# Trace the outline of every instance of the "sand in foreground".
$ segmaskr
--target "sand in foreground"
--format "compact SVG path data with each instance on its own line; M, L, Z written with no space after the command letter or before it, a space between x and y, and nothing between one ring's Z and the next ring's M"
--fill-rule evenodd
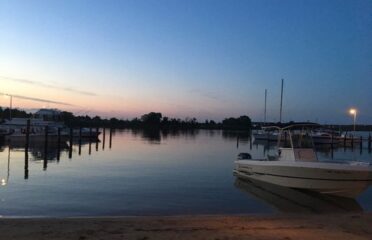
M91 239L133 239L137 240L164 239L211 239L215 240L242 239L301 239L308 240L335 239L339 240L360 239L372 239L372 214L349 214L351 215L285 216L188 216L166 217L131 217L109 218L75 218L53 219L0 219L0 239L12 239L16 240L25 239L31 240L56 239L76 239L80 240Z

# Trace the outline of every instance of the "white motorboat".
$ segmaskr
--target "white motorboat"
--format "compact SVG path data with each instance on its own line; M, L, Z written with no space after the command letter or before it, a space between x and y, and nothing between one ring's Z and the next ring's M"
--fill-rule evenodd
M40 140L44 139L45 135L45 130L48 126L48 136L50 137L57 136L58 132L58 128L63 128L64 126L62 123L50 121L45 121L41 119L14 118L10 120L6 120L3 124L0 125L1 132L6 132L5 139L14 141L21 140L25 140L26 136L27 121L30 120L30 124L29 135L30 139L36 140L40 139ZM64 135L61 130L61 136L65 136Z
M323 131L315 131L311 133L312 141L313 139L314 144L338 144L340 141L339 136L338 136L331 132Z
M253 131L253 136L255 140L260 141L277 141L278 139L278 134L277 132L269 131L262 129L263 130L258 130L254 132Z
M288 141L280 141L281 136L278 137L278 150L276 155L261 159L252 159L248 153L243 153L239 154L238 159L235 163L235 168L234 173L239 177L275 184L285 187L300 189L304 189L321 193L345 197L353 198L357 196L367 188L372 182L372 165L367 162L350 161L336 162L329 162L319 161L317 157L309 129L315 124L297 124L284 127L276 127L281 135L288 134Z

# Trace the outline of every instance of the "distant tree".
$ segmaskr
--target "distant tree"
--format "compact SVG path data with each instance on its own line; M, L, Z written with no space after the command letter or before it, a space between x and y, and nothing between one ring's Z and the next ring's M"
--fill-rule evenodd
M75 118L73 114L73 113L65 111L62 111L60 114L60 119L63 121L70 121L74 119Z
M136 118L134 118L134 119L130 121L130 127L135 128L141 127L140 126L142 123L140 119Z
M117 118L112 118L109 120L109 124L113 126L118 126L120 122Z
M22 110L17 109L13 109L11 110L8 108L3 109L3 107L0 112L0 118L3 119L9 119L10 115L10 110L12 118L28 118L32 116L33 115Z
M146 126L159 126L161 122L162 118L162 114L161 113L151 112L150 113L142 115L141 120L145 127Z
M229 118L225 119L222 121L222 125L224 128L235 129L250 129L252 125L251 120L248 116L241 116L238 118Z

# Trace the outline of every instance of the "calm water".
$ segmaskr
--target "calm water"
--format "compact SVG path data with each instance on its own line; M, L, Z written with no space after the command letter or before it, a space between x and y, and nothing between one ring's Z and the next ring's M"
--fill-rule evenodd
M274 149L265 143L250 143L248 137L241 134L237 143L237 132L211 131L203 130L188 132L171 132L167 133L134 131L127 130L113 132L111 149L107 133L104 147L102 139L98 144L85 142L81 147L79 156L79 144L73 144L71 156L67 145L61 146L59 155L55 144L50 143L47 153L47 161L43 160L45 156L43 142L33 144L29 150L28 172L25 168L25 153L21 143L2 144L0 148L0 216L81 216L104 215L167 215L190 214L268 214L285 212L372 211L372 186L354 201L327 197L275 186L254 184L236 180L232 173L235 156L240 152L251 152L254 157L261 157ZM333 159L348 159L353 158L365 161L372 161L372 154L365 149L361 152L357 149L352 150L343 148L334 150ZM323 160L333 160L330 149L319 149L318 156Z

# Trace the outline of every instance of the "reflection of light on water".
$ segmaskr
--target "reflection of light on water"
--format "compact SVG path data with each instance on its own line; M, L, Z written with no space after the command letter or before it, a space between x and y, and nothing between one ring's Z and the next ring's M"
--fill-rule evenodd
M1 186L5 186L7 183L5 179L1 179Z

